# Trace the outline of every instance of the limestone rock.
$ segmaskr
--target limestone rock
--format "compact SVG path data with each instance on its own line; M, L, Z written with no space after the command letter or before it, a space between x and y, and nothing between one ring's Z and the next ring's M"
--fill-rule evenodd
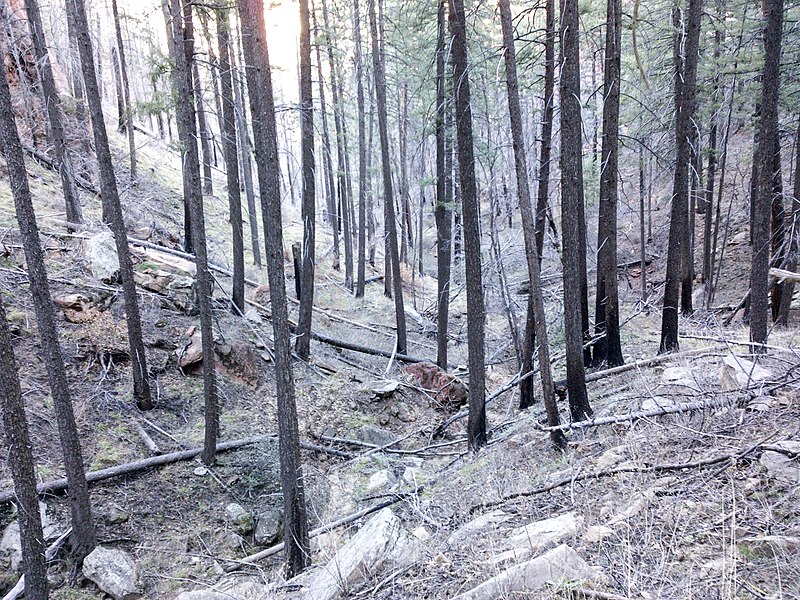
M770 379L773 377L772 373L766 369L746 359L731 354L722 358L719 376L722 389L727 391L731 391L750 387Z
M253 516L250 512L240 505L236 503L229 503L225 508L225 513L227 521L233 526L237 533L244 535L246 535L253 531L254 527L254 521Z
M700 387L697 383L690 368L678 367L667 367L662 374L660 386L675 386L689 389L695 391L701 391Z
M21 568L22 552L19 522L15 520L6 527L0 540L0 558L5 558L8 562L10 569L15 572ZM60 530L57 524L51 519L47 513L47 505L43 502L39 502L39 508L45 542L49 542L57 538L60 534Z
M124 551L97 546L84 560L83 567L83 575L91 580L103 591L116 600L133 600L142 597L142 589L138 577L138 570L135 563L129 554Z
M389 471L384 469L373 474L370 478L367 485L366 492L370 493L391 488L396 482L395 478Z
M790 484L795 484L800 483L800 442L794 441L782 441L772 444L772 445L795 455L792 457L780 452L769 450L765 450L760 459L760 464L765 467L769 475L773 478L779 481Z
M453 547L488 530L493 529L498 525L509 520L512 516L499 509L481 515L456 529L447 539L447 544Z
M456 596L453 600L490 600L507 597L516 592L531 592L541 589L546 585L564 580L581 580L604 581L604 576L587 563L569 545L563 544L533 559L511 567L465 593Z
M370 392L373 398L378 398L380 399L390 397L399 388L400 384L397 380L384 380L371 384L370 388Z
M116 246L112 232L108 228L92 236L84 242L84 253L89 263L89 267L92 274L96 279L107 282L114 280L119 270L119 263L116 251Z
M229 580L220 583L211 588L184 592L176 596L174 600L268 600L275 597L266 587L255 582L238 582L234 580Z
M576 517L572 511L555 517L533 522L527 525L514 529L507 534L501 546L509 549L493 557L492 562L496 563L511 559L520 560L537 554L549 546L554 545L576 535L583 522L583 517Z
M302 596L303 600L332 600L344 596L354 584L384 568L399 568L415 560L419 551L418 541L412 537L403 527L400 521L388 507L375 514L349 541L348 540L328 563L310 576L306 582Z
M595 525L587 528L582 537L583 541L587 543L598 543L602 541L613 534L613 529L609 527L600 525Z

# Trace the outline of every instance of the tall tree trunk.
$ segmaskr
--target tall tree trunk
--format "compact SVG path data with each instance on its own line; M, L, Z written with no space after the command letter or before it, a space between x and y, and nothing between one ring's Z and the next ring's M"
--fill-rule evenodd
M390 266L390 271L395 308L396 320L396 345L398 353L404 353L407 347L405 314L397 239L396 222L392 182L387 119L386 85L384 65L384 56L378 37L378 27L375 8L375 0L367 0L371 34L373 71L377 106L384 195L385 219L384 227L388 250L386 258Z
M131 181L136 181L137 177L137 164L133 122L133 109L130 96L130 87L128 77L127 64L121 30L117 6L117 0L111 0L112 10L116 36L117 49L119 65L119 73L121 78L124 107L125 130L127 131L129 147L130 173L130 177Z
M243 223L239 179L239 168L237 150L237 133L232 76L231 75L231 50L229 28L229 16L227 8L219 8L216 15L218 52L221 84L221 102L222 113L220 117L222 128L221 134L225 158L228 197L229 201L229 218L232 230L233 266L232 312L240 315L244 315L244 279L245 275L244 256Z
M46 546L43 533L37 489L35 463L21 391L12 339L2 298L0 296L0 407L2 407L5 436L5 443L8 449L8 462L11 472L18 509L18 517L22 562L26 596L38 600L47 600L49 596L47 569L45 558ZM33 20L28 7L29 19Z
M55 412L65 470L68 482L68 496L75 543L74 550L78 560L82 560L96 545L95 533L83 463L82 454L66 373L59 343L43 252L41 248L21 142L16 128L7 79L4 75L0 80L0 141L7 164L9 180L15 206L17 222L21 233L40 341L40 356L46 368Z
M64 116L62 110L54 79L45 37L38 0L26 0L25 4L38 70L46 105L48 117L50 141L55 153L54 157L54 166L59 171L65 200L66 214L66 220L71 223L79 224L83 222L82 209L71 163L66 150L63 123Z
M176 104L176 117L183 154L182 159L183 168L187 171L184 177L188 184L192 237L195 251L197 296L201 331L201 343L203 355L203 375L205 424L204 445L202 459L205 464L212 464L215 457L219 425L219 406L213 357L214 350L212 314L212 291L211 278L208 266L203 203L195 126L196 122L193 78L194 36L191 0L170 0L173 34L175 45L175 80L177 96L184 100Z
M114 235L122 283L133 376L133 393L138 406L142 411L154 408L150 390L136 289L123 216L97 83L93 51L85 9L84 0L68 0L68 9L73 11L84 82L94 136L96 154L99 168L100 190L109 211L109 223Z
M584 196L582 170L582 159L578 6L578 0L561 0L561 67L560 88L561 108L560 112L561 144L560 158L563 254L564 322L565 327L567 379L570 409L573 420L580 420L591 416L592 410L589 404L585 381L583 341L584 337L582 298L581 231L580 216L583 212Z
M302 205L301 209L303 225L302 264L301 293L297 333L296 350L301 360L309 360L314 290L315 256L315 171L313 105L311 66L311 32L308 0L300 0L300 111L302 174Z
M410 204L410 195L408 177L408 102L407 85L404 81L401 87L401 91L398 97L399 108L398 113L398 122L399 126L398 136L400 160L400 200L402 213L401 222L401 261L409 265L409 257L413 251L413 229Z
M212 168L213 154L211 146L211 135L206 116L205 105L198 63L196 57L192 56L190 65L191 73L193 79L194 97L196 104L196 116L202 153L202 164L203 168L202 179L202 192L209 195L213 194Z
M641 304L644 308L648 297L647 286L646 229L645 201L646 193L645 175L644 145L639 150L639 206L640 260Z
M121 72L119 57L119 50L115 44L111 49L111 57L113 68L115 86L118 121L118 131L124 134L126 129L126 115Z
M717 156L718 126L721 109L719 105L719 73L714 74L712 95L714 103L714 113L709 131L708 142L708 155L706 188L703 200L698 206L698 212L704 213L703 265L701 278L705 286L705 299L704 304L706 308L710 308L709 302L710 297L712 270L712 226L714 211L714 192L716 172ZM714 45L714 55L715 64L719 62L722 37L721 23L717 22L715 26ZM720 1L717 0L717 19L723 18L724 14Z
M784 268L787 251L785 244L785 213L783 205L783 190L780 141L778 136L776 136L774 153L771 171L772 181L771 222L770 234L771 246L771 256L770 265ZM772 317L775 322L778 318L779 309L786 281L777 281L774 285L770 285L770 305Z
M365 293L366 251L366 211L367 173L365 115L365 105L363 85L363 57L361 39L361 24L359 0L354 0L353 6L354 16L355 70L357 93L358 137L359 171L358 196L358 231L357 254L357 276L355 296L360 299Z
M455 113L459 170L462 198L463 231L465 248L469 383L469 412L467 429L469 446L474 451L479 450L486 442L485 381L485 352L484 343L485 311L481 267L481 245L477 185L473 149L472 113L468 67L465 12L463 0L449 0L449 15L452 40L453 78L455 90Z
M617 216L618 194L618 145L619 125L621 26L622 16L620 0L607 0L606 38L604 64L602 145L601 154L600 192L598 226L598 246L595 333L602 336L594 345L593 364L598 365L605 363L610 366L618 366L624 363L621 347L617 268Z
M531 202L526 153L523 131L523 121L519 95L513 25L509 0L499 0L499 4L504 47L507 91L517 185L518 201L525 245L528 271L530 282L529 308L535 329L533 333L538 343L538 360L542 384L543 402L546 410L549 427L559 425L559 418L550 363L546 317L540 278L540 262L536 242L536 223ZM528 408L533 404L532 385L521 389L520 408ZM553 431L550 436L556 447L564 447L567 442L562 431ZM521 363L521 374L526 374L531 367L532 357L524 351ZM527 353L532 354L533 340L524 340L528 346ZM522 398L522 391L529 395Z
M262 210L265 226L265 242L273 324L276 386L278 409L279 447L281 481L284 503L284 533L287 570L290 577L300 573L308 563L310 549L304 481L300 459L299 436L290 350L288 313L283 264L283 242L280 201L280 170L271 76L264 20L263 0L241 0L239 4L245 60L253 124L254 138Z
M758 153L758 184L753 226L753 249L750 282L751 293L750 302L750 339L753 344L753 352L765 354L768 331L768 275L770 259L770 217L774 198L773 175L775 170L778 144L778 110L783 13L784 0L767 0L763 5L765 59L762 78L761 114Z
M800 122L795 133L795 161L791 221L787 228L788 238L788 246L785 269L793 272L797 269L800 246L799 240L800 236ZM794 294L794 282L787 281L781 297L777 324L784 326L789 326L789 316Z
M684 248L689 243L688 220L688 182L690 155L690 143L695 107L695 93L702 6L702 0L690 0L686 27L685 44L681 43L680 31L682 27L680 9L673 9L675 78L676 142L676 163L674 175L665 289L663 303L660 348L660 353L676 351L679 347L678 336L678 315ZM680 48L685 45L682 59Z

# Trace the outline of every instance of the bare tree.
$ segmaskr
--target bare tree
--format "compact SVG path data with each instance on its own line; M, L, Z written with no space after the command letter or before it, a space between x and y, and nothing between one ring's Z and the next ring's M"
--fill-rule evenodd
M365 116L365 105L363 85L363 57L361 39L361 24L359 0L354 0L353 6L354 18L355 72L357 92L358 131L359 174L358 203L357 275L355 296L359 298L364 296L365 291L366 251L366 206L367 184L367 172Z
M128 76L128 69L122 36L117 4L117 0L111 0L112 12L115 30L117 46L117 54L124 106L124 111L125 129L127 132L129 147L130 175L131 182L137 180L137 164L133 122L133 108L131 103L130 88Z

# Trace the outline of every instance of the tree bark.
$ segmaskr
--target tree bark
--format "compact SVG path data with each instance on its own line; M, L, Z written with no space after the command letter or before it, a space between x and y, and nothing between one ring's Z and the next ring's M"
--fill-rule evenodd
M280 198L280 171L273 95L264 19L263 0L240 0L239 10L251 108L262 210L265 226L265 242L273 324L276 386L278 410L279 448L282 492L284 500L284 534L288 576L299 574L308 563L310 550L304 480L300 460L298 427L289 339L290 335L283 263L283 243Z
M202 192L209 195L213 194L212 168L213 155L211 144L211 135L207 120L198 63L193 55L190 59L190 67L193 80L194 96L196 104L196 116L202 154L202 165L203 169L202 178Z
M218 8L216 18L220 76L221 82L221 111L220 120L222 128L221 132L225 161L229 207L229 218L232 230L233 261L232 310L234 314L244 315L244 279L245 275L244 256L243 224L239 177L239 168L237 148L237 131L235 111L233 85L231 73L231 49L229 29L229 16L227 8Z
M21 232L40 340L40 356L46 367L56 418L65 470L69 483L69 504L75 539L75 552L78 560L82 560L96 545L95 533L83 463L81 448L65 369L59 343L42 248L40 243L21 143L15 123L10 94L6 77L0 77L0 139L6 159L10 184L14 201L17 221Z
M582 232L580 222L584 201L582 165L578 0L561 0L561 68L560 87L561 109L560 113L561 143L560 159L563 251L564 317L567 361L567 382L572 420L582 420L592 415L585 384L583 340L584 335L582 299L582 277L581 248L585 248L581 243Z
M695 108L695 93L702 6L702 0L689 0L688 19L686 26L685 51L681 57L681 15L678 8L673 10L675 75L676 145L676 163L674 175L665 289L662 314L660 353L679 350L678 333L678 313L684 249L689 242L688 221L688 175L690 156L690 141Z
M49 596L45 551L46 547L42 527L36 484L35 461L19 381L11 334L2 297L0 297L0 406L2 406L6 445L8 449L8 462L11 472L18 509L22 558L22 569L25 579L26 596L38 600L47 600ZM30 8L27 13L33 25ZM39 17L38 26L42 25Z
M796 271L798 262L798 252L800 252L800 244L798 243L800 223L800 122L795 135L795 162L791 221L787 229L789 237L788 242L788 250L786 258L786 270ZM777 324L784 326L789 326L789 315L794 293L794 282L789 280L784 288L779 309Z
M469 413L467 429L469 446L474 451L479 450L486 442L485 381L485 351L484 344L485 312L481 266L481 247L478 198L473 143L472 113L468 67L465 12L463 0L449 0L449 14L452 43L453 78L455 90L455 113L459 171L461 187L466 283L469 382Z
M368 0L368 9L371 33L373 72L377 106L384 195L385 234L389 251L386 256L390 266L389 270L395 306L397 341L397 353L405 353L407 347L405 315L397 237L392 180L387 118L386 86L383 51L379 43L375 4L375 0Z
M111 0L112 11L116 36L117 50L124 106L124 112L125 130L127 133L129 146L130 176L131 181L136 181L137 177L137 167L136 148L134 135L133 118L133 110L131 102L127 65L124 48L117 5L117 0Z
M361 21L359 0L354 0L353 6L354 18L355 74L357 93L358 136L359 171L358 196L358 230L357 253L357 275L355 297L359 298L364 297L365 292L366 252L366 214L367 174L365 114L365 105L363 85L363 58L361 38Z
M758 183L753 225L753 244L750 283L751 294L750 303L750 338L755 353L765 353L768 330L768 275L770 256L770 219L773 202L773 176L778 148L778 108L780 77L780 63L783 14L783 0L767 0L763 5L765 23L764 32L765 59L762 78L761 118L759 123L758 172Z
M621 29L622 13L620 0L607 0L606 38L604 64L602 145L601 155L600 194L598 226L598 242L595 334L602 336L595 344L593 350L593 365L599 365L605 363L612 367L624 364L620 339L620 324L617 269L617 216L618 194L618 144L619 126Z

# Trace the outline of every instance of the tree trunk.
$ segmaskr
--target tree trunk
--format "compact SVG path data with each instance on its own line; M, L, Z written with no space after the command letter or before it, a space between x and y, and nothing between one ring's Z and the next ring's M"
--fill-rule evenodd
M245 275L244 258L243 223L239 179L239 168L237 150L237 132L231 68L231 50L229 28L229 16L227 8L218 8L217 13L217 34L221 87L221 134L224 151L229 205L229 218L232 230L233 260L232 313L239 315L244 315L244 279Z
M300 115L302 170L302 204L301 211L303 223L302 264L301 294L297 332L296 350L299 357L307 361L309 357L314 293L315 255L315 171L313 105L311 66L311 37L309 7L308 0L300 0Z
M99 168L100 192L105 201L109 214L109 223L114 235L125 301L126 319L133 375L134 397L140 410L152 409L153 405L149 383L136 288L123 216L97 83L93 51L85 9L84 0L68 0L68 9L73 11L84 82L94 136L96 154Z
M595 333L603 336L594 344L593 365L599 365L605 363L610 367L623 365L624 361L621 348L617 269L617 216L618 194L618 142L619 128L621 25L622 15L620 0L608 0L604 64L602 146L601 156L600 193L598 228L598 243Z
M8 174L23 244L40 341L40 356L46 367L58 429L66 475L69 482L69 502L75 542L74 550L78 560L82 560L96 545L95 533L79 438L65 369L59 343L43 253L40 243L24 159L23 151L14 119L7 79L4 75L0 80L0 139L7 164Z
M405 315L397 237L392 180L387 118L386 85L384 65L384 55L379 44L378 29L375 7L375 0L368 0L368 9L371 33L373 72L377 105L384 195L385 236L387 241L388 252L385 259L388 261L395 307L396 323L397 353L405 353L407 348Z
M264 19L263 0L241 0L239 4L245 60L251 108L262 211L265 225L265 242L273 324L276 386L278 409L279 447L282 492L284 500L284 534L288 576L298 575L308 563L310 550L304 483L299 450L299 437L290 347L290 335L283 263L283 241L280 203L276 201L280 192L280 171L273 95Z
M681 58L681 14L679 9L673 9L673 25L675 29L673 54L675 63L676 155L676 165L674 175L665 289L662 314L660 353L677 351L679 347L678 336L678 310L684 248L689 243L688 220L688 182L690 155L690 141L695 108L695 91L702 6L702 0L689 0L688 19L686 26L685 51Z
M365 105L363 85L363 57L361 39L361 24L359 0L354 0L353 6L354 18L355 74L357 93L358 134L359 173L358 194L358 231L357 254L357 276L355 296L360 299L365 296L366 245L366 212L367 172L365 116Z
M23 403L12 339L3 302L0 296L0 403L2 407L5 436L5 443L8 449L8 462L11 472L18 511L22 560L22 571L24 575L26 596L38 600L47 600L49 596L47 569L45 557L46 546L43 533L36 482L35 460L33 454L28 425ZM33 19L28 1L28 15L34 28ZM41 26L40 16L37 25Z
M118 120L118 131L124 134L126 129L126 115L120 63L118 53L120 52L115 44L111 49L111 58L113 66L114 79L115 83L116 97Z
M800 223L800 122L795 133L795 162L791 221L787 228L788 238L788 246L785 269L793 272L796 271L798 263L798 252L800 252L800 244L798 243ZM789 315L794 293L794 281L787 281L781 299L777 324L789 327Z
M211 278L208 266L203 203L195 125L196 121L193 76L194 34L192 19L192 4L190 0L170 0L175 51L175 80L177 96L184 100L176 104L176 117L183 154L182 159L183 168L188 171L184 178L189 184L188 188L192 235L195 251L197 295L201 330L201 343L203 355L203 378L205 417L204 449L202 459L205 464L212 464L215 457L219 425L219 406L214 365L214 350L211 297L212 293Z
M211 145L211 135L207 120L198 63L196 57L192 56L190 66L193 81L194 95L196 106L196 116L199 136L201 144L203 172L202 177L202 192L209 195L213 194L212 167L213 155Z
M485 312L481 266L481 245L477 185L473 149L472 111L471 107L466 34L466 19L463 0L449 0L452 44L453 78L455 90L455 111L459 172L461 185L463 228L465 251L469 385L469 413L467 429L469 446L474 451L479 450L486 442L485 383L485 351L484 344Z
M781 151L779 137L776 136L774 153L771 171L772 181L772 199L770 208L771 218L770 238L771 242L771 254L770 265L783 268L786 259L787 249L785 245L785 213L783 205L783 190L781 160ZM783 292L786 282L777 280L770 288L770 305L773 321L777 321Z
M54 167L60 174L66 209L66 220L71 223L79 224L83 222L82 211L78 190L75 180L71 163L67 154L64 138L63 121L64 117L54 79L45 37L38 0L26 0L25 5L28 18L37 65L48 115L50 142L54 150Z
M131 181L136 181L137 177L137 164L133 122L133 110L131 102L127 66L116 0L111 0L112 10L116 36L117 49L119 65L119 73L121 77L122 90L124 105L124 112L125 130L127 131L129 147L130 173L130 177Z
M409 256L413 253L413 229L410 204L410 195L408 177L408 102L407 85L404 81L398 99L398 130L398 137L400 160L400 199L402 215L401 220L401 246L400 257L402 262L410 264Z
M645 198L646 194L645 175L644 146L639 151L639 221L640 245L641 297L641 303L644 308L647 299L647 260L646 253Z
M753 248L750 283L751 292L750 305L750 338L755 353L765 353L768 330L768 276L770 257L770 222L771 210L774 200L773 175L775 170L778 144L778 108L780 77L780 65L783 12L783 0L767 0L763 6L765 23L764 34L765 59L762 80L762 93L759 144L757 153L759 161L757 194L753 226Z
M561 109L560 113L561 143L560 159L562 216L564 313L567 377L570 409L573 420L584 420L593 414L589 404L585 381L583 342L584 332L582 312L582 270L580 257L582 232L580 222L584 201L582 169L582 158L578 10L578 0L561 0L561 68L560 87Z

